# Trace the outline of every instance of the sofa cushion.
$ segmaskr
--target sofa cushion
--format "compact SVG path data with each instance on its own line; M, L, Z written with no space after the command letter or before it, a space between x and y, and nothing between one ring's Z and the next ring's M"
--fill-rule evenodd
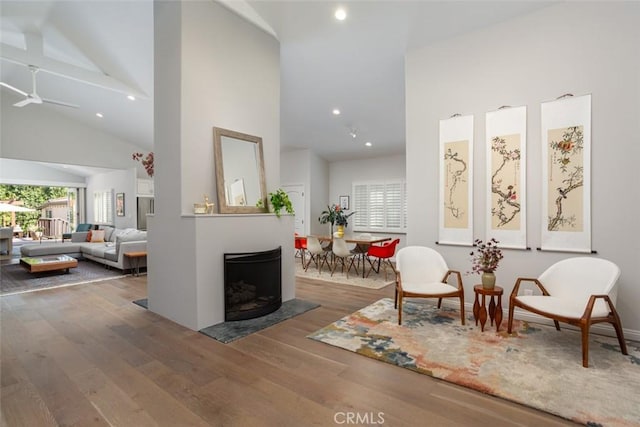
M112 234L110 241L116 242L117 241L117 237L122 236L128 235L129 234L138 232L139 230L133 228L129 228L121 229L115 228Z
M87 236L88 232L73 232L71 235L71 242L73 243L86 242L87 240Z
M93 244L95 245L88 246L88 245L83 247L83 253L92 255L96 257L99 257L104 258L104 254L106 251L114 249L113 247L110 247L103 244Z
M116 252L116 250L114 246L110 247L106 250L104 252L104 258L105 258L111 261L117 262L118 260L118 255Z
M104 230L105 234L104 237L104 241L106 242L111 241L115 241L111 239L114 231L115 230L114 227L108 226L100 226L100 230Z
M116 241L116 253L118 254L120 250L120 245L122 242L141 241L147 241L147 232L145 231L134 230L134 232L131 232L117 236Z
M21 254L23 256L34 257L48 255L68 254L80 252L80 245L72 243L54 243L50 244L41 244L25 245L20 248Z

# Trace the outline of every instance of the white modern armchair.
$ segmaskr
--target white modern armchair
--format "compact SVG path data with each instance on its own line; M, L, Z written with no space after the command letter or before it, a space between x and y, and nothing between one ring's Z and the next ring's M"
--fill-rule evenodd
M553 319L556 329L560 330L559 321L579 327L582 333L582 361L584 367L588 367L589 331L592 324L607 322L612 324L616 332L622 354L627 355L627 350L620 319L615 308L617 293L617 280L620 274L618 266L612 262L601 258L583 257L576 257L560 261L552 265L537 278L518 278L510 297L508 324L508 333L512 332L514 311L516 307ZM521 284L526 281L533 282L543 295L518 295Z
M449 269L443 257L435 250L427 247L417 246L408 246L399 250L396 255L396 286L395 305L398 309L398 324L402 323L402 307L404 298L438 298L438 308L441 307L442 298L453 297L460 299L461 324L465 325L464 304L464 293L463 284L460 272ZM450 275L454 275L457 279L457 286L453 286L447 283Z

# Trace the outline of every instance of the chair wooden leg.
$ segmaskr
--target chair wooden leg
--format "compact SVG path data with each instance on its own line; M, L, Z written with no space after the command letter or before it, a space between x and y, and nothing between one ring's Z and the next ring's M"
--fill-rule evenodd
M442 298L439 298L438 301L437 308L439 309L441 308Z
M323 257L322 257L318 265L318 261L316 263L318 266L318 272L321 276L322 268L325 264L329 267L329 266L326 255ZM319 254L318 257L320 256Z
M611 315L613 318L610 323L611 323L615 330L621 350L622 354L627 355L627 348L626 343L624 339L624 336L621 322L619 317L617 311L611 302L609 302L611 309Z
M464 302L464 298L463 293L460 297L460 302L461 320L461 324L464 325L465 325L465 321Z
M348 268L347 269L347 279L348 277L349 272L352 267L354 268L356 272L356 276L358 276L358 269L354 262L355 262L355 258L352 256L350 259L351 261Z
M512 333L512 329L514 310L515 306L514 308L513 300L511 300L509 305L508 320L507 333L510 334Z
M588 368L588 360L589 338L589 329L590 325L586 324L581 326L582 338L582 361L583 367Z
M315 255L312 253L311 252L310 257L307 263L304 267L305 273L308 269L309 265L314 261L317 266L317 255Z
M398 296L398 325L401 325L402 323L402 314L403 296L401 292Z
M558 331L562 330L560 328L559 321L555 320L554 319L554 324L557 331Z
M398 291L396 287L395 291L394 302L394 308L396 308L397 310L398 304Z

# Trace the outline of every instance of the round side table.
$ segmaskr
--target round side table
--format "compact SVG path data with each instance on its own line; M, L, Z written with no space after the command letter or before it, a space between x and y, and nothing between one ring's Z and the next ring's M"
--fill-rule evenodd
M499 331L500 326L503 314L501 300L503 293L503 288L496 286L492 289L486 289L480 284L474 286L475 299L473 309L474 318L477 326L479 320L481 325L481 331L484 331L484 327L486 323L487 319L486 297L490 295L490 302L488 310L488 314L491 322L491 326L493 326L495 320L496 327L496 331ZM494 298L497 297L497 306L494 299ZM479 296L482 296L480 304L479 300Z

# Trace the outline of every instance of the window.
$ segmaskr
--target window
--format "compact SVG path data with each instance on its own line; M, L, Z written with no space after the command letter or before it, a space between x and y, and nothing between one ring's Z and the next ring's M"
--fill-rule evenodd
M406 232L407 212L406 184L404 180L391 180L387 181L378 181L354 183L352 188L353 200L353 210L356 212L353 217L353 226L355 231L389 232L402 233Z
M109 191L102 191L94 192L94 199L93 203L94 211L94 218L93 222L97 224L114 224L113 191L107 190Z

